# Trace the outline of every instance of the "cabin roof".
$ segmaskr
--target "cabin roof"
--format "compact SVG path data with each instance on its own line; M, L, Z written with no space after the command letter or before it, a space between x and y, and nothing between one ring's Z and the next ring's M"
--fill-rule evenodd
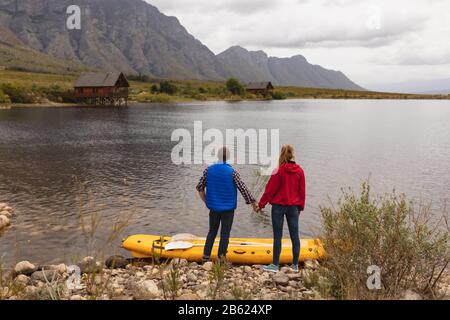
M264 90L269 88L273 88L273 86L271 82L252 82L247 84L246 88L252 90Z
M82 73L76 81L74 86L75 88L80 87L114 87L122 76L124 77L127 87L129 86L128 82L123 74L119 72L111 72L107 73Z

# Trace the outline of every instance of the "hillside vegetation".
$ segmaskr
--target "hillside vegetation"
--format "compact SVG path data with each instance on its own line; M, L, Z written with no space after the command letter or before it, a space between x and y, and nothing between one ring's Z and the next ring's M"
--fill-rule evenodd
M220 100L232 101L247 100L318 99L449 99L450 96L438 95L427 95L397 94L363 91L355 91L331 89L291 87L277 87L270 97L257 96L229 86L224 82L190 80L192 81L175 81L152 79L144 77L130 77L130 99L135 102L148 103L159 103ZM75 103L73 96L73 84L77 76L77 73L62 73L58 74L27 72L0 68L0 104L30 104Z
M58 59L24 47L15 45L12 45L0 42L0 68L6 68L12 70L23 71L27 71L39 73L70 74L76 74L85 71L94 69L72 62Z

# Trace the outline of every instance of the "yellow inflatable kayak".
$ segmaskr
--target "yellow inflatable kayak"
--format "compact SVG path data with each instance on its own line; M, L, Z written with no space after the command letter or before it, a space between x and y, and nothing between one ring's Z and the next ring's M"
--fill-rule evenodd
M179 235L172 237L165 237L150 235L133 235L124 240L122 246L126 250L130 251L135 258L151 258L157 256L166 259L172 259L176 258L185 259L192 262L201 262L205 243L205 238L199 238L192 235ZM231 262L237 264L268 264L272 263L273 248L273 239L232 238L228 248L227 259ZM301 239L301 249L300 260L321 260L325 257L325 252L321 241L313 239ZM280 260L280 264L292 264L292 246L290 240L283 240L283 244ZM216 260L219 241L219 238L214 245L212 259Z

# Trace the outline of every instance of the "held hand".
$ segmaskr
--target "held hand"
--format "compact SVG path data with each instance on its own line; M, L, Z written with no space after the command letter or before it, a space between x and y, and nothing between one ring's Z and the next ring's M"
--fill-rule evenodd
M256 202L254 203L252 203L252 207L254 211L254 212L258 213L262 210L261 209Z

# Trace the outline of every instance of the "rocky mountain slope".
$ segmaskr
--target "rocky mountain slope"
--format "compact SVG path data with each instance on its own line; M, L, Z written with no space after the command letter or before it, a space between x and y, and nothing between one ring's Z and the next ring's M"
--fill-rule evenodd
M251 52L239 47L234 47L217 56L203 44L192 36L180 23L177 18L164 15L155 7L141 0L0 0L0 41L12 43L16 46L25 47L62 60L110 71L122 71L128 74L142 74L158 78L184 79L222 80L232 76L237 77L246 82L270 80L279 85L308 86L326 88L361 89L340 72L332 71L308 63L301 55L288 59L270 58L263 52ZM66 26L66 7L76 4L81 8L81 30L68 30Z
M175 78L222 79L219 64L213 52L189 34L176 18L163 15L154 7L140 0L0 0L0 25L10 30L24 44L34 49L65 60L73 60L107 70L119 70L128 73L140 73L160 77ZM66 30L66 7L74 4L79 5L82 10L81 19L81 30Z
M60 60L24 46L22 42L9 30L1 26L0 27L0 67L16 70L23 70L35 72L58 73L75 73L90 69L80 64L69 61Z
M283 58L269 57L265 52L261 51L252 52L237 46L231 48L220 54L218 56L226 71L226 76L235 76L246 82L270 80L275 84L287 86L291 85L295 86L325 88L337 88L357 90L363 89L354 83L341 72L326 69L320 66L310 64L303 56L299 55L289 58Z

